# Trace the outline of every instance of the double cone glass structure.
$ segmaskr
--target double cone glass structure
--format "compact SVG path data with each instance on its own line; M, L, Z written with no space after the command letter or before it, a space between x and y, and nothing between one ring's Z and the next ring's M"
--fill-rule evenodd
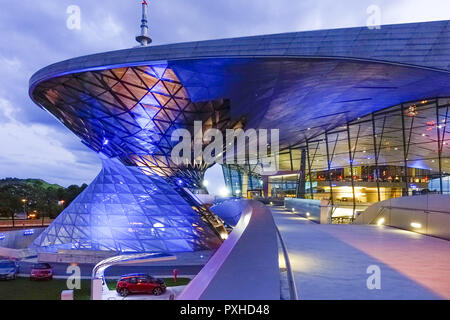
M209 128L226 129L229 124L229 102L222 100L193 103L174 72L164 64L151 66L127 67L67 75L44 83L36 88L37 99L54 115L79 136L85 144L100 155L104 168L92 183L52 224L41 236L34 241L33 247L39 250L78 249L126 252L174 252L213 249L218 247L221 241L208 219L204 217L205 209L183 188L200 189L204 172L208 166L202 162L175 165L171 158L172 147L179 142L170 140L173 131L182 128L193 133L194 121L201 121L203 131Z
M127 167L118 161L104 158L101 172L80 196L75 199L33 243L34 248L46 248L51 251L58 249L67 249L126 252L180 252L209 249L220 244L208 224L203 221L198 214L173 188L160 177L156 175L145 175L138 167Z

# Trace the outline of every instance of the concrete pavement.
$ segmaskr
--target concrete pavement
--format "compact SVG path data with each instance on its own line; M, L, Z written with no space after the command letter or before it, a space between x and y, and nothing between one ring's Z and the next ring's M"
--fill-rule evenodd
M411 232L388 227L369 225L322 225L313 223L307 219L299 216L280 207L271 207L274 218L287 247L298 293L300 299L450 299L450 241L435 238ZM367 274L367 267L377 265L381 272L381 289L369 290L366 283L371 274Z

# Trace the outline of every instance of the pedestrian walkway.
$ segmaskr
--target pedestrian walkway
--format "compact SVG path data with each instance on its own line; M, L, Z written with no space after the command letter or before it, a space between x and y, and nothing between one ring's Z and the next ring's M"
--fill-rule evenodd
M299 215L286 210L282 207L271 207L274 218L288 251L298 293L299 299L450 299L450 241L435 238L411 232L383 226L367 225L322 225L314 223ZM371 275L366 272L369 266L379 266L381 273L381 289L368 290L367 280Z

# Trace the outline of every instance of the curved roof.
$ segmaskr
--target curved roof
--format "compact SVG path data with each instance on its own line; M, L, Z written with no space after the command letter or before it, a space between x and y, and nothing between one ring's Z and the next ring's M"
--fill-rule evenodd
M79 57L56 63L42 69L32 76L30 83L31 87L44 79L66 73L81 71L86 69L104 67L111 65L136 64L162 60L179 60L210 57L250 57L255 56L278 57L334 57L363 59L405 64L443 70L450 71L450 20L442 21L388 25L384 25L379 29L370 29L363 27L310 31L246 37L203 41L133 48Z
M281 128L280 137L283 145L290 145L373 111L404 102L450 95L450 21L431 22L381 26L381 29L355 28L312 31L186 43L134 48L79 57L51 65L37 72L30 80L30 95L36 102L35 88L49 80L65 75L123 67L149 65L164 63L174 71L193 102L220 99L231 99L231 116L236 119L246 117L247 127L262 128Z

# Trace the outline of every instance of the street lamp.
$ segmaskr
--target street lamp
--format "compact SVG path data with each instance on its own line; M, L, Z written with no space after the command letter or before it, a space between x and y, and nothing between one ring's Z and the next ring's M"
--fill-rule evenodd
M27 199L23 198L24 199L21 199L22 204L23 202L23 211L26 217L27 217L26 207L27 201ZM13 212L13 218L12 220L13 224L13 228L15 225L15 217Z

